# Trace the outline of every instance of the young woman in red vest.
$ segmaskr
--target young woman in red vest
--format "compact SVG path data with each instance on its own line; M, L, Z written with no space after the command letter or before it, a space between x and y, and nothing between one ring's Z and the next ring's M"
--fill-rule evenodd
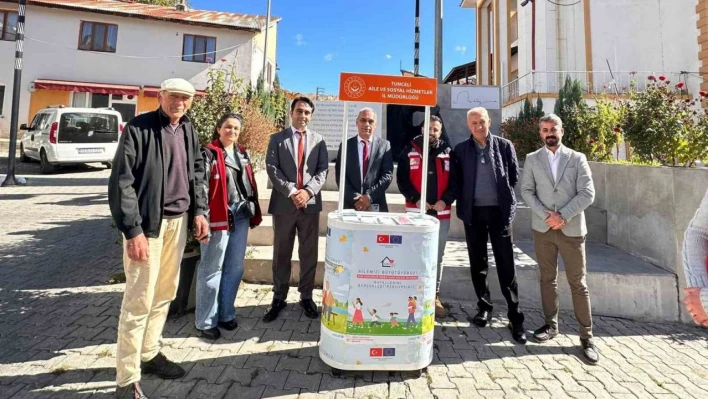
M258 200L257 187L249 155L245 148L237 143L242 127L242 118L237 114L225 114L218 122L213 141L202 149L206 173L205 183L209 201L209 219L211 234L208 243L201 243L201 259L197 274L195 325L204 338L215 340L221 336L219 327L230 331L237 328L235 301L237 293L244 271L244 261L249 227L254 228L260 224L262 219Z
M451 147L440 138L442 131L442 120L436 116L431 116L430 127L427 137L429 141L429 149L426 202L427 213L437 217L440 222L437 276L435 312L437 317L446 317L448 312L441 302L439 296L442 273L442 259L450 226L451 206L454 199L452 193L448 192L448 185L450 173L450 159ZM400 191L405 197L407 211L419 212L420 206L422 179L423 141L425 132L416 137L405 147L399 159L397 171L397 183Z

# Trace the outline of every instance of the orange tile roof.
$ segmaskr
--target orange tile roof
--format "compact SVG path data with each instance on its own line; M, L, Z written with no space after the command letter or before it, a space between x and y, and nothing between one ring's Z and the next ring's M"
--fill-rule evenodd
M222 27L240 30L259 31L265 27L266 21L266 16L225 12L198 10L188 9L184 11L177 11L175 7L159 6L136 3L126 0L28 0L29 5L66 9L148 19L186 23L203 26ZM281 18L271 16L271 23L277 23Z

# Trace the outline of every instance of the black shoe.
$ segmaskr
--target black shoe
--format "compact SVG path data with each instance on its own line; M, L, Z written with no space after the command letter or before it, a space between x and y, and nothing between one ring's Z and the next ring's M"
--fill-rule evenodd
M584 357L588 363L593 364L598 363L600 359L600 355L598 350L591 339L581 339L581 344L583 351Z
M185 374L185 370L176 363L169 360L161 353L160 353L151 360L146 362L141 362L141 369L144 374L152 374L164 379L177 379L182 378Z
M224 329L228 331L232 331L236 329L238 326L236 319L226 322L218 322L218 327Z
M220 330L216 327L214 327L209 329L203 330L199 330L201 334L201 337L210 340L215 340L219 339L221 335Z
M305 316L312 319L315 319L319 317L318 309L316 304L315 303L312 299L304 299L300 301L300 306L303 308Z
M533 335L535 340L538 342L545 342L556 337L559 333L557 329L553 329L550 325L547 324L534 331Z
M512 332L512 337L517 343L521 344L525 344L527 343L527 339L525 330L523 326L523 323L516 323L518 324L509 323L508 327Z
M148 397L144 394L142 390L139 382L137 382L124 387L116 387L116 399L148 399Z
M281 310L283 310L286 306L286 302L282 300L273 300L271 307L267 309L262 319L265 322L269 322L275 320L279 314Z
M481 310L473 317L472 322L479 327L484 327L488 324L492 317L492 312L487 310Z

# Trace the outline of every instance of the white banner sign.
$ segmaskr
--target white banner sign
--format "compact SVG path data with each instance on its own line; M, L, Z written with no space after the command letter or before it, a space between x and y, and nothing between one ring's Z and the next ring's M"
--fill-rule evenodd
M464 86L460 85L453 85L451 88L451 108L456 109L469 109L477 107L483 107L490 110L493 109L501 109L500 102L500 87L492 87L468 85Z
M315 112L311 122L308 127L323 136L329 150L337 151L341 142L343 120L344 102L340 101L315 101ZM377 127L374 135L380 135L381 133L383 104L377 103L351 102L348 105L348 137L352 137L357 134L356 119L360 110L365 107L371 108L376 112L377 118Z

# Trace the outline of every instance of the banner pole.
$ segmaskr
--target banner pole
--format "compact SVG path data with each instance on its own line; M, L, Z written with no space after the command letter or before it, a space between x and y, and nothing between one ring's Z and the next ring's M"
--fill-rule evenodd
M348 125L348 102L344 100L344 112L343 121L342 138L340 159L338 161L340 162L339 191L339 197L338 212L341 214L343 210L345 187L346 183L345 178L346 174L345 173L347 162L347 153Z
M420 208L421 215L426 214L426 201L428 173L429 151L429 140L430 118L431 114L430 107L426 105L425 110L423 134L423 159L421 167L422 174Z

